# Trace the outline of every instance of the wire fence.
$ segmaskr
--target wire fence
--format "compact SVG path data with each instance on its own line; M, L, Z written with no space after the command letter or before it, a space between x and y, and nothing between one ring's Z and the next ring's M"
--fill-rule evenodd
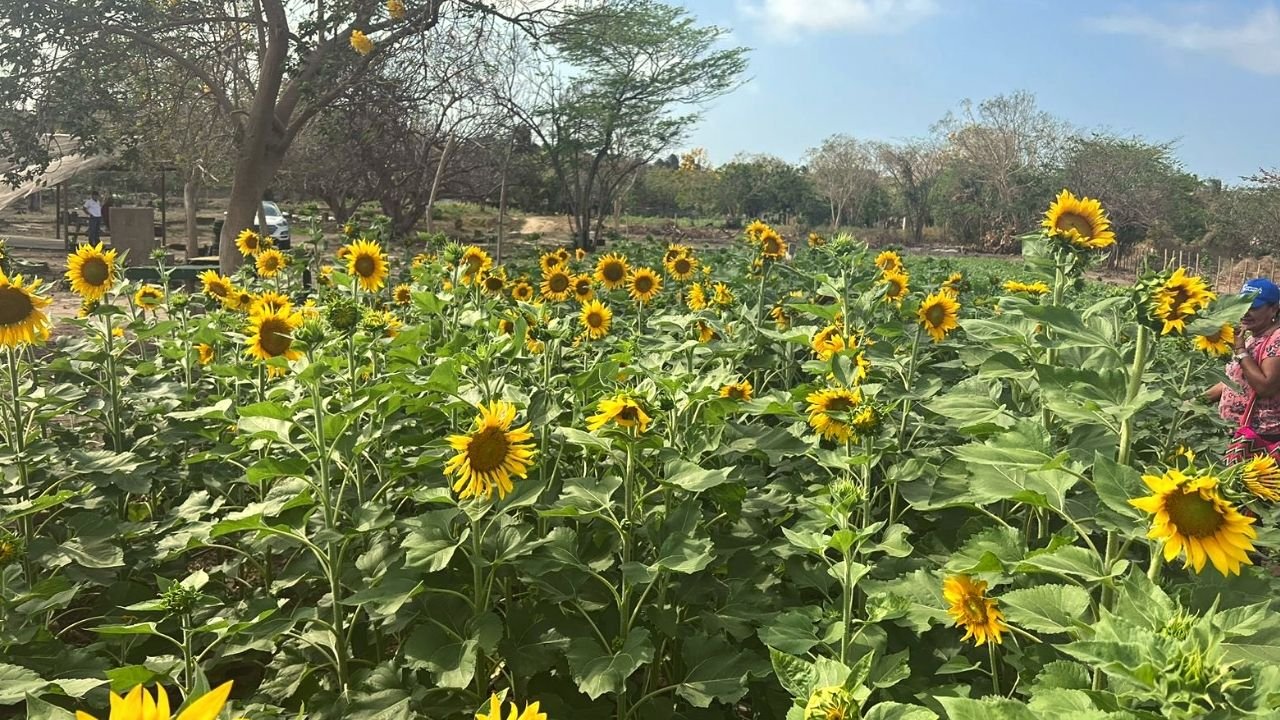
M1114 255L1105 265L1111 273L1139 276L1145 272L1184 267L1190 273L1211 279L1213 286L1221 289L1241 286L1249 279L1257 277L1275 278L1277 270L1276 258L1270 256L1260 257L1215 254L1202 251L1172 248L1153 248L1143 251L1133 252L1123 257Z

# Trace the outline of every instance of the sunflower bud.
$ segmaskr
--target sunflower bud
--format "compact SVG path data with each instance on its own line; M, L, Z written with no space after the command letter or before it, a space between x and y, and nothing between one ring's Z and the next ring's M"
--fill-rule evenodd
M323 321L318 318L306 320L303 324L294 334L294 338L298 341L310 347L315 347L323 342L327 333L327 329Z
M178 615L186 615L191 613L195 608L200 598L200 593L197 589L178 583L173 583L163 594L160 600L161 604L168 612Z
M23 542L20 538L0 529L0 569L16 561L21 557L23 550Z
M361 310L358 304L346 297L340 297L331 302L328 308L327 319L330 326L339 332L348 333L354 330L361 320Z
M827 686L815 690L810 696L806 704L803 716L804 720L828 720L832 718L848 719L857 718L859 714L858 706L849 690L841 686Z

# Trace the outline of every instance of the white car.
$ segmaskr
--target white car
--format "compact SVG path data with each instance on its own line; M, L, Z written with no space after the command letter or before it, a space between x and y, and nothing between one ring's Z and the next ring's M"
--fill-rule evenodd
M267 225L266 231L274 240L275 246L281 249L290 249L291 245L290 227L287 219L276 203L269 201L263 201L263 216Z

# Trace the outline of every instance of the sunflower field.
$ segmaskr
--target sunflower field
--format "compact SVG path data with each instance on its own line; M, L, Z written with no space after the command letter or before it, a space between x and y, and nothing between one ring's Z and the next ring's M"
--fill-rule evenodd
M758 221L729 249L623 244L590 254L561 249L497 264L482 247L436 242L419 253L387 242L381 222L349 228L336 248L316 229L311 247L282 253L248 230L239 241L246 263L231 278L209 270L195 291L124 282L120 256L83 245L68 261L67 284L84 299L81 317L52 330L42 283L0 273L0 433L0 716L43 718L180 718L774 719L1270 718L1280 716L1280 622L1272 608L1280 583L1273 575L1280 469L1266 456L1224 467L1227 430L1201 394L1221 377L1234 325L1250 302L1177 268L1157 269L1129 287L1105 287L1083 279L1115 241L1099 203L1063 191L1008 272L956 273L949 262L873 251L849 236L789 238Z

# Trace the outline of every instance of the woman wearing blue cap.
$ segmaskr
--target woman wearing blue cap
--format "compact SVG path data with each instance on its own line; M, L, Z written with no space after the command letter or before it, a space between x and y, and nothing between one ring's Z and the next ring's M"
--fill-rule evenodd
M1220 416L1237 427L1224 459L1229 465L1245 461L1265 452L1280 457L1280 287L1267 278L1256 278L1245 283L1241 294L1253 298L1252 306L1244 315L1235 333L1233 355L1225 371L1238 390L1220 382L1208 392L1208 399L1218 401Z

